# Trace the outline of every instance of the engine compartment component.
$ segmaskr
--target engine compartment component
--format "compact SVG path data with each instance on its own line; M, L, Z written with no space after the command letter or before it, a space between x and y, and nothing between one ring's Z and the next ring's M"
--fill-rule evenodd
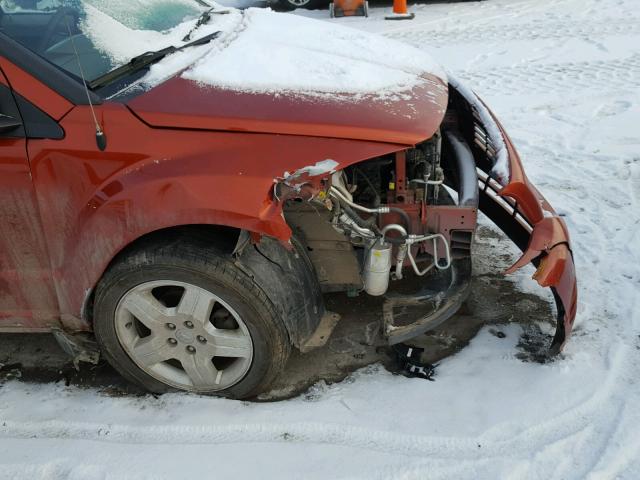
M453 130L447 130L412 148L354 164L331 174L323 188L309 198L287 200L283 209L286 220L306 248L318 274L323 291L344 291L354 295L361 291L373 296L384 296L384 333L390 343L398 343L434 327L455 313L466 296L470 275L470 250L477 219L478 185L471 151L459 134ZM420 278L418 291L399 293L393 287L408 276ZM412 312L408 322L406 312Z
M308 256L315 268L319 285L323 293L346 291L358 291L362 289L362 281L360 273L360 265L351 241L331 226L332 212L314 202L289 201L284 208L284 214L296 237L303 243Z
M430 140L414 148L354 165L332 175L328 194L333 212L332 227L350 240L354 248L364 248L363 282L367 293L379 295L386 293L382 289L388 282L391 264L395 264L393 278L399 280L404 277L403 270L406 265L418 276L424 276L433 269L444 270L450 268L452 255L452 236L466 239L468 247L475 228L478 194L477 179L474 168L465 168L465 162L473 166L471 152L462 139L453 132L446 132L448 150L443 162L442 135L438 132ZM456 205L451 200L450 193L445 190L445 170L457 173L457 178L446 179L450 186L457 182L460 202ZM383 270L386 280L382 281Z
M369 295L376 296L383 295L387 291L389 283L392 258L392 244L382 241L374 243L368 250L364 268L364 289Z

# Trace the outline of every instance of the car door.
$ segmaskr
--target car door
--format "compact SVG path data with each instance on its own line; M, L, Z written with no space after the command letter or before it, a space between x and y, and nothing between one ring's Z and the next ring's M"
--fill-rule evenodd
M27 154L27 130L14 95L3 72L0 69L0 332L46 330L57 323L59 312L49 264L49 260Z

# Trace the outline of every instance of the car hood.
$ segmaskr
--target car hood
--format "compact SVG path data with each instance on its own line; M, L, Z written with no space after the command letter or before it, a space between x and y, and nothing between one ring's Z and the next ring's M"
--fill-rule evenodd
M410 46L372 34L294 15L277 13L262 9L250 9L244 12L231 11L219 25L221 34L210 46L190 49L170 57L154 67L143 81L144 91L127 102L129 107L149 125L158 127L223 130L357 139L412 145L430 137L437 129L444 115L448 96L446 75L428 55ZM217 27L215 18L206 28L193 34L195 38Z

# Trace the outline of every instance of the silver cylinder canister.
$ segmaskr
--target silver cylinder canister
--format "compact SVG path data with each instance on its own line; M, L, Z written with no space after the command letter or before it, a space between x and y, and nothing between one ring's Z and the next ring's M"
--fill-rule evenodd
M364 277L364 289L369 295L376 296L383 295L388 289L392 259L392 248L391 244L384 242L385 243L376 242L370 250L365 260Z

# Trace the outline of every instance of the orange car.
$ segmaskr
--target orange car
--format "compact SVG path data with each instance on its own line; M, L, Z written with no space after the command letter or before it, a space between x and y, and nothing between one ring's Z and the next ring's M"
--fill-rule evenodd
M126 378L154 392L177 389L245 398L263 392L282 369L293 347L305 351L321 345L337 317L325 309L322 293L337 292L383 296L381 335L391 344L401 343L438 325L454 314L469 293L471 249L479 208L525 252L512 270L532 261L537 267L536 280L554 291L558 309L557 331L550 351L557 354L568 337L576 312L576 282L567 226L527 178L510 139L479 98L453 79L426 71L415 75L415 84L401 95L339 93L321 96L212 86L189 78L187 64L152 84L143 82L146 75L197 48L224 48L216 43L224 34L200 29L216 11L207 10L187 24L189 35L178 44L121 61L114 60L87 34L82 2L43 9L16 6L17 0L0 12L0 332L52 332L77 360L95 360L96 354L81 337L94 333L101 354ZM402 288L409 276L418 289Z

